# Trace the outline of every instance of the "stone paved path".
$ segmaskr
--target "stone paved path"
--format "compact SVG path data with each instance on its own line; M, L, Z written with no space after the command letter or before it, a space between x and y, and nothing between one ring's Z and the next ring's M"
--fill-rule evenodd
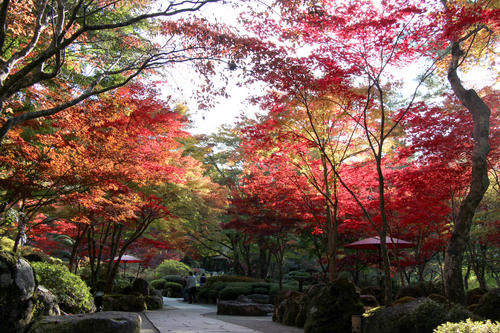
M216 315L216 305L198 304L189 304L181 299L169 298L164 298L164 309L140 313L143 321L141 333L198 333L196 332L216 333L303 333L305 330L294 327L288 327L272 321L272 316L255 317Z

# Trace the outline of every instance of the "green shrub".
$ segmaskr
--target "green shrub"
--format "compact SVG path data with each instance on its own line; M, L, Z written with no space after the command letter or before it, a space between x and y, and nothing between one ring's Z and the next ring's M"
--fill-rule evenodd
M150 285L151 286L157 290L162 289L167 289L163 286L168 282L164 279L157 279L159 280L154 280L149 283Z
M229 286L220 291L218 296L219 300L235 300L241 295L248 295L251 290L251 289L243 287L243 286Z
M200 301L212 302L211 301L210 294L211 288L204 286L202 287L201 287L197 295L197 299Z
M168 275L161 278L165 280L168 282L174 282L182 285L182 276L178 275Z
M212 289L211 291L210 289L208 293L210 302L215 303L217 301L218 297L220 291L215 289Z
M271 283L267 282L258 282L256 283L252 283L252 288L264 288L268 290L268 292L271 286Z
M253 288L252 291L253 294L267 294L265 295L269 294L269 289L267 288L257 287L259 288Z
M444 285L440 282L422 281L403 286L399 288L397 295L397 299L407 296L414 297L412 298L426 297L432 294L444 295Z
M481 321L485 319L482 317L472 313L466 308L457 304L451 303L447 308L449 313L447 322L459 323L458 322L464 321L467 319L471 319L474 321Z
M130 282L125 280L117 280L116 284L113 287L113 291L116 293L120 294L124 294L124 290L128 287L131 286ZM104 288L98 289L101 290L106 290L105 286Z
M163 276L170 275L176 275L183 276L187 275L190 270L189 266L188 266L181 262L174 260L167 259L162 262L156 269L155 274L158 279L159 279Z
M40 285L44 286L49 290L57 297L59 305L62 311L75 314L80 313L92 312L94 308L93 298L89 287L82 281L80 277L68 271L67 267L59 265L55 265L44 262L34 262L32 265Z
M410 321L416 332L427 332L431 333L438 326L446 322L448 318L448 313L443 305L430 300L428 301L422 302L416 306L410 314ZM408 330L401 330L402 332Z
M207 278L206 283L206 285L212 285L223 282L259 282L262 280L258 279L249 277L245 277L226 275L221 275L219 276L215 276Z
M182 290L182 285L178 283L172 282L166 282L164 285L163 289L170 289L175 292L181 292Z
M433 331L436 333L500 333L500 323L493 323L488 320L484 322L476 322L468 318L465 322L453 323L446 323L439 326Z

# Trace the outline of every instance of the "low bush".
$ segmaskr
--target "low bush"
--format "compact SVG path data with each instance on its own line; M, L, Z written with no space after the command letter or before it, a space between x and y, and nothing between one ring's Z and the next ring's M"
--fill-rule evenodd
M168 259L166 260L165 260L157 267L155 271L155 275L158 279L166 275L176 275L183 276L187 275L190 270L190 267L179 261Z
M228 275L221 275L219 276L214 276L207 278L206 283L208 286L220 283L237 282L258 282L262 281L259 279L248 277L244 277Z
M446 322L448 317L448 312L442 304L437 303L433 301L426 301L421 303L411 312L410 317L410 321L416 332L433 332L433 329L442 324Z
M166 282L164 285L163 289L170 289L174 292L181 292L182 290L182 285L178 283L174 282Z
M250 288L240 285L235 285L233 286L229 286L220 291L218 295L219 300L227 301L228 300L235 300L241 295L249 295L251 292L251 286Z
M163 277L162 278L162 279L167 281L168 282L174 282L182 285L182 276L180 275L168 275Z
M219 295L220 291L216 290L210 290L209 293L209 298L211 302L216 303L219 297Z
M157 279L159 280L154 280L149 283L150 285L151 286L157 290L163 289L167 289L163 286L168 282L164 279Z
M468 320L456 323L452 323L448 322L437 327L434 331L434 333L500 333L500 323L493 323L488 320L484 322L479 321L479 322L470 320L472 319L466 319Z
M426 297L432 294L444 295L444 286L442 282L421 281L404 286L400 287L398 291L396 299L403 298L401 297L409 296L415 298L422 297Z
M264 294L268 295L269 293L269 289L267 288L257 287L259 288L253 288L252 290L252 294Z
M205 287L201 287L197 295L197 298L199 301L212 302L210 295L211 288L204 286Z
M119 294L123 294L125 289L131 285L129 281L122 280L118 280L114 286L113 287L113 291ZM104 290L106 289L102 289L100 290Z
M63 312L75 314L91 312L95 309L92 296L90 289L80 277L68 271L67 267L62 265L56 265L45 262L33 262L32 266L36 275L39 284L45 287L57 297L59 306Z

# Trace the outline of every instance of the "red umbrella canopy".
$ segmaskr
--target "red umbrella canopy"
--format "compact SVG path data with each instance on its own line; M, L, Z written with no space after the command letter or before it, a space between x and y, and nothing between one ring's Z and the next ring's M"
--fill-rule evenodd
M133 256L129 255L123 255L121 258L120 262L123 263L141 263L145 261ZM118 260L118 256L113 259L113 262L115 262ZM107 259L106 262L109 262L110 260L111 259Z
M377 237L368 238L345 245L346 248L361 249L374 249L379 250L381 245L380 237L376 236ZM405 248L416 247L413 243L396 238L386 237L387 248Z

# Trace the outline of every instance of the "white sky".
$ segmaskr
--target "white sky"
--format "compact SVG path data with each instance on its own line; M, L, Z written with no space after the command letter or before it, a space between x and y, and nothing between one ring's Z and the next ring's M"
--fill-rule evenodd
M246 116L251 117L259 110L245 102L246 98L252 94L262 92L254 90L248 87L236 87L237 79L230 80L227 90L229 96L227 99L222 97L217 98L217 105L209 111L198 111L196 99L190 95L195 92L188 88L194 85L190 81L193 77L194 73L190 73L188 69L180 67L168 80L174 80L173 84L178 87L177 92L172 95L180 102L184 102L189 109L190 117L192 121L192 128L188 131L193 134L210 134L216 132L218 128L224 124L232 125L237 122L240 115L244 113ZM195 14L198 16L202 16L212 21L223 22L230 26L239 26L237 22L238 12L228 5L224 5L220 3L210 3ZM227 70L229 75L229 69L223 67L222 70ZM232 74L238 75L237 70ZM182 86L182 92L179 90ZM171 90L168 94L172 94Z

